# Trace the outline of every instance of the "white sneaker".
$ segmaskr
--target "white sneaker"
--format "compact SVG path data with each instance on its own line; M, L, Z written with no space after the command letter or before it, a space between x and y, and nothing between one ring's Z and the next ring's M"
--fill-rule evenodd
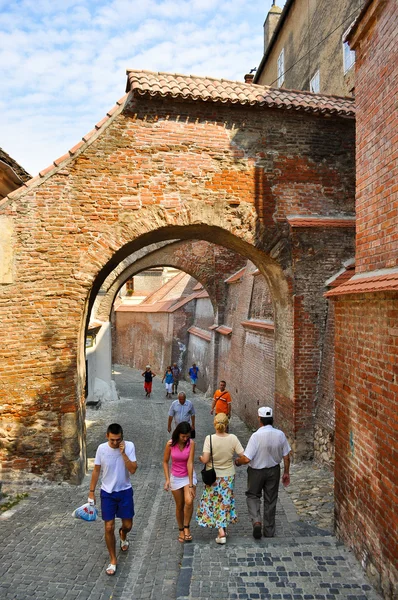
M224 537L217 537L215 540L217 544L226 544L226 536L222 536Z

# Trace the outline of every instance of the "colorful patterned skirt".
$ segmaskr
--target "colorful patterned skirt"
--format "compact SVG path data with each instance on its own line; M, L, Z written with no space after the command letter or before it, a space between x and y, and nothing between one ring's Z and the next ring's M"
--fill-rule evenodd
M200 500L196 515L196 520L199 525L204 527L221 528L225 528L231 523L237 522L237 517L235 508L234 487L234 482L235 476L230 476L226 477L218 477L212 486L205 486Z

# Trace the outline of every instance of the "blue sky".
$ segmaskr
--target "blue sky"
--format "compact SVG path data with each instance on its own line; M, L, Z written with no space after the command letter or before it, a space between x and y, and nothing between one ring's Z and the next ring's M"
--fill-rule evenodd
M18 1L0 0L0 146L33 175L44 168L78 142L106 113L125 92L127 68L211 76L243 81L244 74L260 63L263 51L263 24L272 0L24 0ZM278 5L283 7L285 0L279 0Z

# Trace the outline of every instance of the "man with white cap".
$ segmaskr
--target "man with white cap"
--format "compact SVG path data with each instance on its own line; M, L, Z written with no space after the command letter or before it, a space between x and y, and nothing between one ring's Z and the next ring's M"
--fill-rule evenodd
M259 428L250 438L243 455L234 461L237 466L248 464L248 487L246 494L249 515L252 521L254 539L260 539L262 534L266 537L275 537L275 518L280 476L280 464L283 458L284 466L284 472L282 478L282 482L285 487L291 482L289 473L290 465L290 455L291 449L284 432L273 428L273 412L271 407L260 407L258 410ZM264 503L263 510L263 521L261 524L261 498L262 494Z

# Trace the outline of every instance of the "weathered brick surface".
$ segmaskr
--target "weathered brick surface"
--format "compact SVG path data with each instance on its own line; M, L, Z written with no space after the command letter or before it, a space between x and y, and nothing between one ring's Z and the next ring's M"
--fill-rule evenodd
M0 285L0 335L3 340L0 361L0 395L2 399L1 442L0 456L4 468L12 468L16 459L23 458L28 469L58 477L80 478L84 462L84 332L87 316L102 283L120 261L149 244L175 239L204 239L229 248L256 263L267 276L274 304L275 320L275 391L300 423L300 412L309 410L299 402L293 411L295 391L292 283L290 233L283 218L290 213L310 214L321 210L326 216L353 212L353 121L257 107L217 106L199 102L185 102L129 97L122 113L117 109L104 126L57 168L45 170L33 184L0 204L1 215L11 219L14 234L10 243L13 262L12 282ZM41 413L54 413L54 419L41 424Z
M392 598L393 587L398 581L398 452L397 448L398 430L397 404L398 400L398 371L397 362L398 340L398 293L383 294L341 298L336 304L336 344L335 348L336 390L336 458L335 475L337 530L339 535L352 546L371 575L375 576L374 566L378 571L386 596Z
M398 112L396 102L397 89L398 15L398 6L396 2L389 1L386 8L380 12L364 32L355 48L357 57L356 65L357 143L357 254L356 263L358 272L370 271L383 268L398 266L398 136Z
M376 284L369 293L337 296L335 306L336 467L335 471L337 532L355 551L368 573L387 598L398 598L398 452L397 448L398 430L397 408L398 398L398 292L391 285L391 291L377 292ZM392 0L370 2L350 35L356 54L357 139L358 143L357 168L357 217L356 270L363 274L382 268L398 266L397 127L396 89L398 69L396 58L398 46L398 4Z

